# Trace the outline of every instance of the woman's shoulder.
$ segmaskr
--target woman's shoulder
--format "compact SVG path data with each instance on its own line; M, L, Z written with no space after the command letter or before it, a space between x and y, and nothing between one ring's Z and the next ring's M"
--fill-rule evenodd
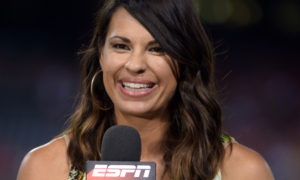
M237 143L232 143L232 146L227 146L225 149L225 155L222 167L222 180L237 180L241 179L246 180L254 180L252 179L261 180L273 180L274 178L270 169L268 165L261 155L245 146L242 145Z
M67 179L69 168L68 163L67 150L67 146L64 137L58 137L45 144L34 149L27 153L22 162L19 171L17 180L33 180L37 179L38 180L63 179Z

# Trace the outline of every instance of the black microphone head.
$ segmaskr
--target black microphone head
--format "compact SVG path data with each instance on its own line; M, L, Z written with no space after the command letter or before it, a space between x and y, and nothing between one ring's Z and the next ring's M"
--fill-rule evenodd
M109 128L104 134L101 147L101 151L102 155L101 160L104 161L140 161L141 151L141 143L140 136L138 132L135 128L129 126L121 125L117 125Z

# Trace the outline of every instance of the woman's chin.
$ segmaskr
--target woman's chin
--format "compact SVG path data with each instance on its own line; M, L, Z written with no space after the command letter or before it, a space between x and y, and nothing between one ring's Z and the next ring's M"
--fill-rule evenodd
M152 117L158 114L157 111L150 107L144 106L141 107L132 105L130 106L123 107L117 108L115 106L115 111L120 113L124 116L133 116L143 118L147 118Z

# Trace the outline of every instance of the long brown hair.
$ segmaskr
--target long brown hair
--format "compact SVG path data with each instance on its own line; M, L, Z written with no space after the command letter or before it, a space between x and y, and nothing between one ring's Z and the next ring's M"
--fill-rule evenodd
M82 54L81 67L81 85L82 89L80 102L77 109L71 118L71 123L69 127L72 137L68 150L68 155L73 166L81 170L85 170L85 164L86 160L101 160L101 142L103 134L107 128L115 124L113 116L113 111L112 103L105 91L101 75L101 73L92 81L93 77L99 70L99 49L105 44L105 40L110 20L113 14L118 7L123 7L147 29L170 57L176 61L179 66L178 87L170 105L172 106L171 119L171 125L166 135L165 146L165 153L164 157L166 171L171 179L197 179L208 180L213 179L219 168L224 155L224 149L221 141L222 129L222 116L221 109L215 97L214 68L214 55L211 43L194 9L190 0L106 0L99 10L96 20L96 24L93 36L89 45Z

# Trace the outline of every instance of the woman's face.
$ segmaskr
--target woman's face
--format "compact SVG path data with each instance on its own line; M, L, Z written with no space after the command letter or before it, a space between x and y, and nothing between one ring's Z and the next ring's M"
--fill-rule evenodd
M124 114L138 116L140 117L157 115L161 113L168 113L166 110L171 99L174 94L177 84L175 77L170 66L172 62L171 58L163 52L159 45L148 31L132 16L123 8L118 8L113 15L109 25L105 45L101 48L100 64L103 71L103 80L105 88L114 105L115 111Z

